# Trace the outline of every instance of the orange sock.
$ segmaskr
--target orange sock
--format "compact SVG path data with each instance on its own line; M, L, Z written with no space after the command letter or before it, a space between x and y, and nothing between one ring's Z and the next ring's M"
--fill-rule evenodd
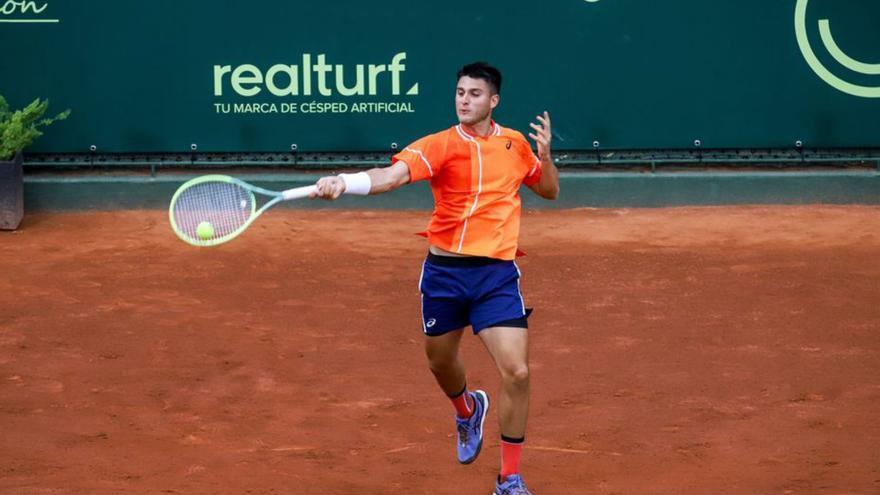
M466 386L459 394L450 398L456 410L457 416L462 419L468 419L474 414L473 399Z
M501 481L505 480L510 475L519 473L519 469L522 447L524 442L524 438L510 438L502 435L501 450L502 458Z

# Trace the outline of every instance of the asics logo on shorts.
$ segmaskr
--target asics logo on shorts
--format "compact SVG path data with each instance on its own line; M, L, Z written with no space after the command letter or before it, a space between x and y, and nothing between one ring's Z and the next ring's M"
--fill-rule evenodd
M436 323L436 319L432 318L426 322L426 327L431 328L429 327L433 327Z

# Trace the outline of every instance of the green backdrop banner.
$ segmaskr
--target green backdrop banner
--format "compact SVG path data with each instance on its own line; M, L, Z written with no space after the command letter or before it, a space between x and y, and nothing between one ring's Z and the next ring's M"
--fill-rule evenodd
M0 0L0 92L16 107L38 96L50 98L53 110L73 109L70 118L53 126L35 149L46 152L81 152L95 144L101 152L185 152L195 142L201 151L285 151L294 143L303 151L382 151L453 124L455 72L463 63L484 59L498 66L505 75L497 121L525 132L536 114L546 109L552 114L556 149L589 149L595 139L606 149L688 148L699 138L705 148L788 147L800 139L807 147L872 147L880 144L880 0L592 0L437 2L337 0L330 2L215 0Z

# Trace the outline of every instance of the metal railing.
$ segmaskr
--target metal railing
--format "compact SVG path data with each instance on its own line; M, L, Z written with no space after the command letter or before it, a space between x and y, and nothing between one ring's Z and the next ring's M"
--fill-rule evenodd
M805 149L801 147L790 149L702 149L695 143L695 149L680 150L603 150L597 146L591 150L554 150L554 162L561 168L574 168L590 171L647 171L654 172L703 169L710 170L717 169L726 170L747 168L751 170L854 169L880 171L880 148L860 149ZM388 165L393 152L300 152L293 150L289 152L241 153L209 153L194 151L190 153L54 153L29 153L25 155L25 172L76 170L132 170L147 171L153 177L162 172L193 169L232 168L261 168L295 170L299 171L341 169L362 169Z

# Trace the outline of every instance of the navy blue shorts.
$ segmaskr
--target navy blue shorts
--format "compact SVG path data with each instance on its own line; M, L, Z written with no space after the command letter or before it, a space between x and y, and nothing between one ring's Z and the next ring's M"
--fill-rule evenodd
M429 253L424 263L419 285L422 298L423 332L430 336L437 336L471 325L475 334L486 328L498 326L527 328L527 318L531 311L525 307L519 286L520 272L515 262L481 257L454 257L440 256Z

